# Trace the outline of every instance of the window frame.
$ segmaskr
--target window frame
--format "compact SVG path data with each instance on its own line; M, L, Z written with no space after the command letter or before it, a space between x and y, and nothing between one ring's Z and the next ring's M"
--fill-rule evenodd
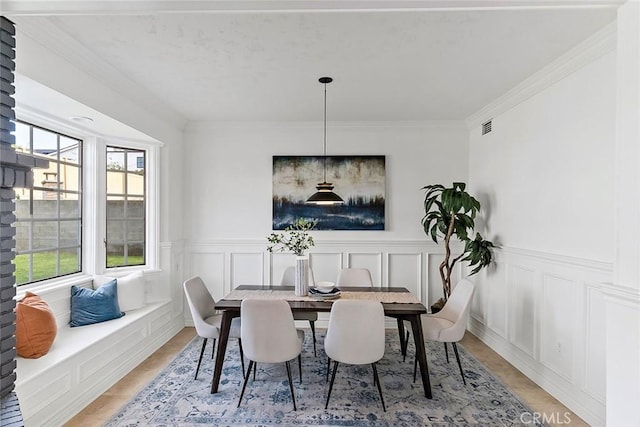
M30 281L20 284L16 281L16 286L21 288L82 273L84 264L83 236L84 232L84 141L81 137L73 136L65 132L22 119L15 119L16 125L28 126L29 148L29 154L33 154L34 148L34 130L44 131L56 135L56 150L57 154L55 159L44 156L49 162L56 164L56 176L57 188L48 188L34 184L31 188L23 189L30 192L29 201L48 199L33 199L34 191L43 192L50 191L56 193L56 217L32 217L22 220L18 220L17 215L15 223L29 224L28 241L29 248L18 254L16 249L16 257L20 255L29 255L28 270ZM33 257L36 253L56 252L56 276L33 280ZM49 248L33 248L34 232L34 225L42 222L56 222L56 246ZM79 168L78 185L77 190L64 190L60 188L60 177L61 165L68 165ZM80 162L76 164L60 159L60 146L62 138L72 139L78 141L78 146ZM76 245L66 246L61 245L61 225L65 222L78 222L79 230L78 236L79 240ZM69 218L61 217L61 203L63 194L73 194L77 195L79 213L77 217ZM80 271L61 273L61 252L66 249L74 249L79 258L78 263Z
M133 267L147 264L147 247L146 242L147 234L147 198L148 194L147 189L147 171L146 164L148 156L148 150L139 148L125 147L121 145L106 144L105 151L105 159L107 159L110 152L116 152L121 149L126 160L131 153L140 152L144 153L143 180L144 193L142 194L142 198L144 205L144 214L142 221L144 229L143 254L144 263L140 264L131 264L109 267L107 260L105 251L105 264L104 266L107 271L112 271L117 268ZM109 245L109 239L107 238L109 221L121 221L124 225L123 244L128 247L130 242L128 239L128 224L132 219L126 215L129 198L138 196L129 193L128 178L129 180L128 167L123 173L124 192L120 194L109 193L107 186L109 170L105 164L105 189L105 217L107 213L107 204L109 200L109 196L122 196L125 208L125 217L121 218L105 218L105 237L104 242L106 251ZM125 250L125 256L127 256L127 250ZM108 151L110 149L117 151Z
M131 140L124 138L107 137L30 109L16 109L16 121L26 122L35 126L71 137L82 141L82 185L81 268L80 272L24 284L19 287L20 292L45 290L50 288L77 282L93 275L107 274L117 276L135 271L159 271L160 208L159 197L160 186L159 173L161 142ZM107 145L146 151L146 175L145 190L146 194L145 215L145 264L140 265L106 268L106 249L104 242L106 234L106 150Z

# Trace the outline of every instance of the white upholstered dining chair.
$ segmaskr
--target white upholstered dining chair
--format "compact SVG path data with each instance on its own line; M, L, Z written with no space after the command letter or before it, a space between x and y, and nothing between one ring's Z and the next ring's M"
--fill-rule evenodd
M244 347L244 352L249 362L238 404L240 406L247 384L252 369L256 363L284 363L286 368L290 390L294 408L296 410L296 405L289 361L297 357L301 383L302 379L301 362L302 345L304 338L304 332L295 328L292 312L288 303L283 300L272 300L246 299L241 302L241 335Z
M316 353L316 346L315 323L318 318L317 312L305 312L297 311L293 313L294 319L295 320L301 321L305 320L309 322L312 334L313 341L314 355L315 357ZM295 266L290 266L285 269L281 281L281 285L291 285L291 286L295 284ZM309 285L311 286L315 285L313 274L313 270L309 269L309 278L310 276Z
M332 305L328 327L324 343L326 353L328 357L327 375L331 361L334 362L325 408L327 409L337 370L339 363L359 365L371 364L374 376L374 382L377 386L384 411L386 411L379 379L376 364L384 355L385 341L384 309L381 303L377 301L357 300L337 300Z
M374 286L370 272L367 268L343 268L340 272L337 279L336 285L339 286L370 287Z
M194 276L183 283L184 291L197 334L204 340L202 346L195 375L195 380L197 377L205 349L208 339L213 339L212 358L216 348L216 341L219 337L221 320L222 316L216 313L215 302L202 279L198 276ZM233 318L229 334L229 338L238 338L243 376L245 372L243 350L240 333L240 318Z
M425 340L440 342L444 343L447 361L449 363L447 343L451 343L454 350L461 376L466 386L466 382L459 355L456 343L463 338L468 323L469 313L475 285L466 278L457 283L442 310L434 314L426 315L421 316L422 323L423 335ZM414 364L414 383L416 378L417 366L417 358Z
M337 281L337 286L371 287L373 287L372 277L369 270L366 268L343 268L340 272ZM406 351L409 338L409 330L411 327L410 322L405 321L404 324L406 335L399 334L399 338L401 343L401 352L405 359L406 357Z

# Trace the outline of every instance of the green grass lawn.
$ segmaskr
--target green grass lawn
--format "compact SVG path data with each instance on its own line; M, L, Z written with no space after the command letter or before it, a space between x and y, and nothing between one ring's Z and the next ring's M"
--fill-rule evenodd
M33 281L41 280L54 277L58 275L56 271L56 252L48 252L44 253L33 253ZM79 260L76 253L64 252L60 252L60 275L74 273L80 271ZM29 259L29 255L25 254L16 256L14 262L16 266L16 283L19 285L29 282L28 265ZM123 266L124 256L107 256L107 267ZM140 265L144 263L144 258L141 256L128 256L128 265Z

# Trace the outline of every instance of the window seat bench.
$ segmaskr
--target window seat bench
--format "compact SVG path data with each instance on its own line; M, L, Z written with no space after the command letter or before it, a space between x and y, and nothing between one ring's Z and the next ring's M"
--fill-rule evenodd
M61 426L107 390L177 333L181 327L172 316L172 301L152 302L139 309L129 311L121 318L91 325L72 328L68 325L69 288L43 296L45 300L49 301L58 323L58 331L55 341L47 354L37 359L28 359L17 357L16 378L16 390L26 426Z

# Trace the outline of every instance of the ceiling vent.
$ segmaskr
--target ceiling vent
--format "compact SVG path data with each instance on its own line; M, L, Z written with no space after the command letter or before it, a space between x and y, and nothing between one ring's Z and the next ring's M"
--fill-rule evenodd
M482 135L484 135L492 131L492 120L490 120L482 124Z

